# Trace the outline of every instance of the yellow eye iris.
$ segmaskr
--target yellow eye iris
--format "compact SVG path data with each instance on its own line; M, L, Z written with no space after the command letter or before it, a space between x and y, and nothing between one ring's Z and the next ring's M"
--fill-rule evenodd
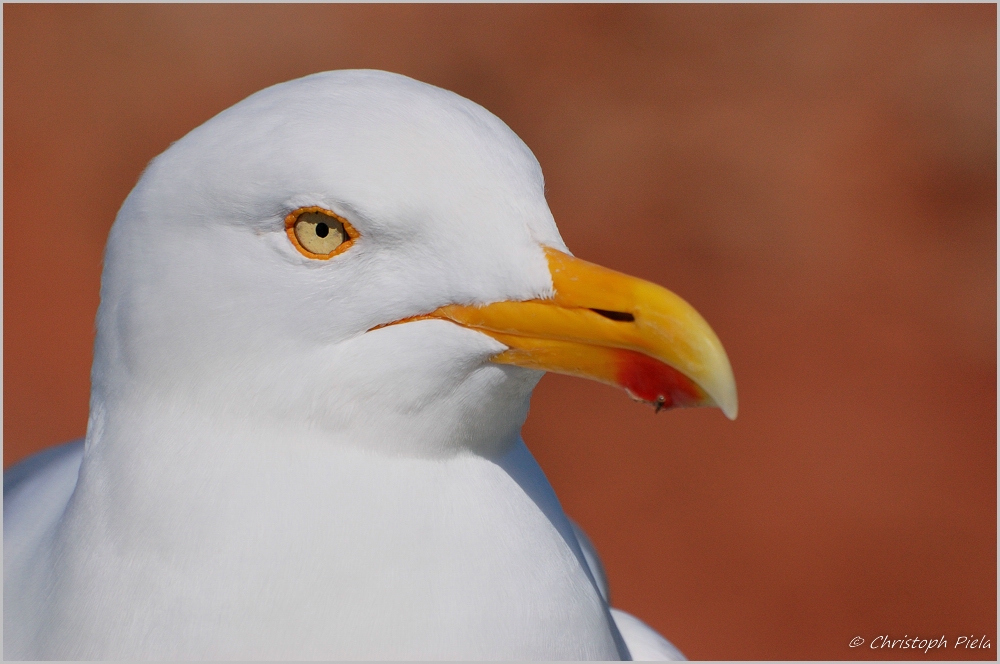
M317 207L299 208L287 216L285 222L287 235L295 247L305 256L315 259L328 259L347 250L360 235L346 220L331 212Z

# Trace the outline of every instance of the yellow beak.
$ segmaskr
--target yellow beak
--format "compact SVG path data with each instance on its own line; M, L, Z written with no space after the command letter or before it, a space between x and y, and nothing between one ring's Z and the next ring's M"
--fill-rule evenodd
M442 318L489 335L509 347L491 361L588 378L625 389L632 398L653 404L657 409L687 406L718 406L729 419L735 419L738 407L735 382L728 358L716 334L692 306L665 288L573 257L549 247L545 248L556 296L547 300L504 301L482 306L447 305L424 317Z

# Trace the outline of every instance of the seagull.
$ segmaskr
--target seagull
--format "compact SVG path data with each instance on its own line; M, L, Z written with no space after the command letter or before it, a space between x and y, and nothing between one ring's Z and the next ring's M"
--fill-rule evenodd
M30 457L4 475L4 657L10 659L682 659L676 648L640 620L612 607L594 546L565 513L520 435L533 388L546 370L613 384L654 407L715 406L734 419L738 403L730 362L714 331L689 304L663 287L575 258L565 246L545 200L542 170L528 147L499 119L465 97L400 75L370 69L318 73L262 90L200 125L152 161L124 202L109 233L102 276L86 438ZM599 232L614 237L613 218Z

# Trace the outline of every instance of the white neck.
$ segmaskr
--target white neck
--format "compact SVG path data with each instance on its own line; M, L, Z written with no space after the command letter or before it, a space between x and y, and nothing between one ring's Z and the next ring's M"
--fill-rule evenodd
M92 652L71 652L76 657L183 657L464 658L616 658L620 652L600 599L549 485L518 437L509 438L494 458L472 452L424 458L368 451L328 442L322 435L197 417L187 408L172 413L161 406L156 418L141 409L106 413L86 454L79 483L59 537L63 543L56 578L68 588L60 595L94 609L61 616L54 643L85 633L98 645L111 610L122 610L119 632ZM170 638L156 631L166 624L172 631Z

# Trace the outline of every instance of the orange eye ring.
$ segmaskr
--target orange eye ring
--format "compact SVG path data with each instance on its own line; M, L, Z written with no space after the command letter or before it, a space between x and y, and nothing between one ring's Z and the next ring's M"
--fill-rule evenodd
M360 237L360 233L344 218L326 209L315 206L311 206L297 209L287 215L285 219L286 234L293 245L300 253L310 259L327 260L344 252L351 247L356 239ZM316 214L331 218L329 226L343 229L344 240L329 252L323 253L317 253L305 247L295 229L305 214L315 219Z

